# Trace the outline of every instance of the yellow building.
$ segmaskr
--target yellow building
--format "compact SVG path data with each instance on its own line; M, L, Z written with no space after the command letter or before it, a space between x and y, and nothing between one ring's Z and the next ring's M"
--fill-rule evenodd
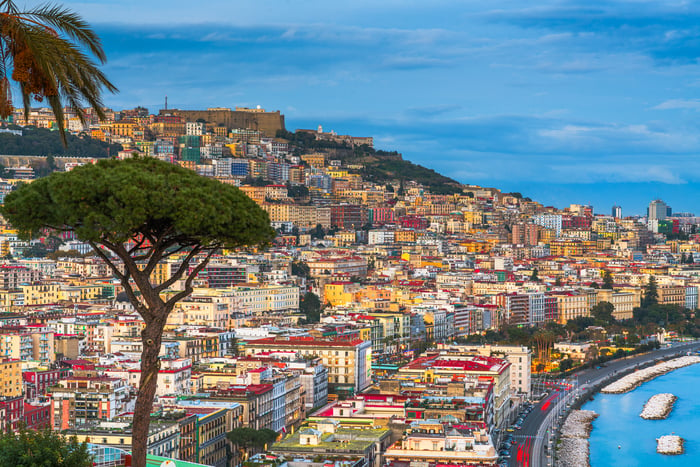
M564 240L554 241L550 242L550 251L552 256L580 256L584 254L585 250L583 241L572 239L570 240Z
M590 308L587 294L581 294L575 293L563 292L554 294L557 301L557 321L561 324L565 324L570 320L580 317L586 317L590 316Z
M478 225L483 223L483 213L479 211L463 211L463 217L465 222L474 225Z
M300 156L302 160L312 167L319 168L325 168L325 154L307 154Z
M631 319L633 316L633 308L640 306L640 295L636 293L628 292L615 291L607 289L599 289L598 291L597 298L598 302L605 301L610 303L614 306L613 317L617 320L622 320Z
M132 122L114 122L100 125L100 129L106 134L110 134L112 136L121 136L133 138L134 137L134 133L137 128L136 124Z
M395 242L400 243L404 242L407 243L414 243L417 237L415 230L396 230L395 233Z
M657 288L658 294L658 303L662 305L674 305L685 306L685 286L661 286Z
M24 305L37 305L58 303L61 298L61 292L60 285L58 284L36 283L38 284L32 284L20 285L20 288L24 296Z
M229 298L203 294L199 293L182 300L176 304L171 314L168 318L168 324L175 324L180 325L184 324L217 327L223 329L227 327L230 314L229 304L231 301ZM181 322L174 323L173 320L181 320ZM182 317L178 316L182 313Z
M325 302L330 304L331 306L346 305L355 302L355 293L359 291L360 286L351 282L332 282L324 285L324 296Z
M336 233L333 238L334 246L338 247L347 246L354 244L356 240L356 236L355 232L342 231Z
M265 187L249 186L241 186L240 189L244 193L250 198L258 204L261 205L265 202Z
M7 359L3 359L0 363L0 397L12 397L21 396L23 392L23 388L21 364L21 360Z
M60 288L59 295L60 300L69 300L74 302L81 301L85 301L98 299L101 297L103 288L98 285L76 285Z

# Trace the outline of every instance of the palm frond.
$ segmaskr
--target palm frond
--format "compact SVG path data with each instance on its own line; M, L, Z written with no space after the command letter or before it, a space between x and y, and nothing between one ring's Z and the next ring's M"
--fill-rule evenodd
M54 114L64 145L66 145L64 104L77 112L81 122L85 123L84 106L91 106L100 119L104 119L102 96L103 91L118 92L90 55L94 55L102 64L106 59L99 37L79 15L57 5L45 5L20 13L11 0L0 0L0 17L3 27L0 33L0 49L2 65L13 69L13 79L19 82L24 108L25 118L29 118L30 104L33 97L39 100L46 98ZM9 70L4 71L6 77Z
M57 5L44 5L22 13L22 17L30 18L64 33L70 38L79 44L88 48L98 59L103 65L106 61L106 56L102 47L101 41L92 28L76 13Z

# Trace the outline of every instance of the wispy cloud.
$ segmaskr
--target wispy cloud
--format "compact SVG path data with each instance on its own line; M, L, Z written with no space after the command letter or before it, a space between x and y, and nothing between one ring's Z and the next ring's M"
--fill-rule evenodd
M700 110L700 99L672 99L663 102L653 107L653 109L660 110L687 109L696 110Z

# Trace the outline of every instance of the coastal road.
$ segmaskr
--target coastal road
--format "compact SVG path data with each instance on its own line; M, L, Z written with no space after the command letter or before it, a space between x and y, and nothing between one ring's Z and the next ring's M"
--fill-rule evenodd
M668 358L675 355L680 356L700 348L700 341L695 341L688 343L683 343L644 354L627 357L607 362L604 366L581 370L564 381L557 381L545 386L551 388L547 396L538 402L522 423L522 429L512 432L515 443L510 451L509 467L543 467L552 465L552 459L548 444L552 430L557 428L564 420L569 406L575 402L577 396L584 393L609 378L614 378L616 374L657 360Z

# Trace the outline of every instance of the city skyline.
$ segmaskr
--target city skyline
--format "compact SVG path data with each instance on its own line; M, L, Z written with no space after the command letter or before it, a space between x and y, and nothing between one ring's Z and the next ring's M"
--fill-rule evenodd
M700 78L693 39L699 11L690 5L650 2L608 2L596 5L580 2L542 2L524 9L516 2L490 3L488 7L446 1L427 5L417 2L355 2L351 5L331 5L321 2L293 3L272 1L262 7L256 2L209 2L206 9L182 2L150 2L144 5L128 2L64 2L92 23L103 40L109 60L105 70L122 92L105 100L112 107L148 106L152 112L162 107L167 94L171 107L196 108L215 106L258 105L285 113L288 129L324 127L348 134L374 136L377 148L402 151L405 158L462 181L519 192L547 204L591 203L598 212L608 212L613 204L621 205L624 215L643 214L650 200L661 198L681 211L696 211L700 165L693 158L700 148L694 118L700 105L696 95Z

